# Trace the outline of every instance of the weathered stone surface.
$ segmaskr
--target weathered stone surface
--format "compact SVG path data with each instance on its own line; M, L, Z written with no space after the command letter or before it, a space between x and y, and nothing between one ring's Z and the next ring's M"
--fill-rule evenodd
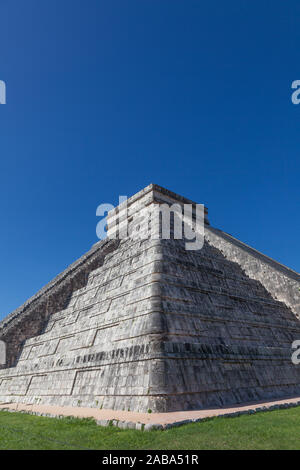
M151 423L147 423L146 425L145 423L144 431L161 430L163 429L163 426L161 424Z
M249 401L300 394L300 368L291 363L291 342L300 338L300 300L299 296L300 276L228 235L209 226L206 218L204 247L198 251L187 251L183 240L141 239L107 240L98 243L86 254L31 299L0 323L0 338L8 343L8 368L0 369L0 402L15 402L83 406L147 412L162 412L220 406ZM189 201L157 186L151 185L129 200L128 218L130 229L138 230L140 225L132 216L146 206L160 202L185 204ZM124 215L116 209L110 216L108 234L113 233L111 222Z

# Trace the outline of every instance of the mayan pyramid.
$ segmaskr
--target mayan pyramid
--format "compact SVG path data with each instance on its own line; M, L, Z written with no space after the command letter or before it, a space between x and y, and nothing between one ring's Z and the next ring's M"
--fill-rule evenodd
M205 223L205 242L202 250L190 251L185 249L184 240L159 238L155 239L114 238L109 235L122 213L118 207L108 217L108 238L97 243L83 256L0 323L0 339L7 343L7 364L0 371L0 402L82 406L145 412L161 412L205 408L300 394L300 369L291 362L291 343L300 338L300 275L246 245L222 231L210 226L206 214ZM150 185L128 200L127 222L139 230L138 215L143 208L163 203L192 204L189 200L156 185Z

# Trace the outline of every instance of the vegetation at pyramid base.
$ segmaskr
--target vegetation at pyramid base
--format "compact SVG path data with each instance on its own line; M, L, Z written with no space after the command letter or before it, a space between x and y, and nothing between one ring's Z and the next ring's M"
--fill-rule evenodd
M155 431L145 432L133 430L122 430L114 426L104 427L97 426L93 420L84 419L66 418L59 419L34 416L20 413L0 412L0 449L32 450L77 449L133 450L137 449L154 450L169 450L240 449L300 449L300 407L266 412L230 418L214 418L210 420L198 423L184 425L180 427L162 431Z

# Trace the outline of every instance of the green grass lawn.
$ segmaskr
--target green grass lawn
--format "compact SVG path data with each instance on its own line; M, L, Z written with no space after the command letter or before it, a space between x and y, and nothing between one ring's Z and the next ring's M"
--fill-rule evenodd
M176 450L229 449L300 449L300 407L266 412L232 418L217 418L194 424L190 424L164 431L155 431L145 432L130 430L121 430L112 426L105 428L97 426L94 421L69 418L58 419L41 417L18 413L0 412L0 449L107 449L111 450L120 449L124 450L137 449L153 450L166 449Z

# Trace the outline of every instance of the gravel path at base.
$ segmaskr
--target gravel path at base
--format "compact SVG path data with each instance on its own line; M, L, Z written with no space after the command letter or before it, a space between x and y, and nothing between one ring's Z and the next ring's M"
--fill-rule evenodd
M183 411L164 413L142 413L114 410L92 408L80 407L67 407L44 405L31 405L16 403L12 403L0 404L0 408L6 408L18 411L36 412L55 415L72 416L80 418L93 418L97 420L114 420L148 424L149 423L155 423L163 425L188 420L218 416L225 414L249 410L253 410L259 407L264 407L268 408L275 405L279 405L295 403L300 401L300 397L283 399L265 402L263 401L234 406L229 408L207 409L201 410Z

